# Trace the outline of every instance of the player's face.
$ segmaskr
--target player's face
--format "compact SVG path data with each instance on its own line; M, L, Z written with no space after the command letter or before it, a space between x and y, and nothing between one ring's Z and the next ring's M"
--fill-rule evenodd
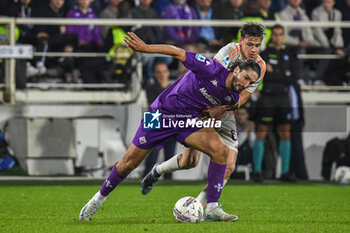
M242 38L242 36L239 40L239 44L241 49L241 52L243 56L243 59L256 59L259 53L261 47L262 39L263 38L255 37L248 37Z
M251 69L245 70L240 71L239 67L236 67L233 73L234 76L232 80L232 90L239 93L240 92L247 88L249 85L256 82L258 78L258 76L257 72Z

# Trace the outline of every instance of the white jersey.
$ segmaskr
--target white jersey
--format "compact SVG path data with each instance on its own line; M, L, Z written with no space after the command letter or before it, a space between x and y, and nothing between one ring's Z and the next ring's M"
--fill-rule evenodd
M238 150L238 142L236 124L234 114L231 114L227 111L224 116L220 120L222 121L222 125L220 129L216 129L219 134L227 146L231 149L237 152ZM220 49L218 53L213 58L222 64L221 65L227 69L230 64L239 60L243 60L242 57L239 43L230 43ZM258 55L256 59L259 64L261 69L261 73L259 79L244 90L250 92L248 93L253 93L262 81L263 78L266 71L266 65L263 59Z
M228 65L238 60L242 60L242 57L239 43L230 43L225 46L219 50L219 51L214 57L214 59L221 63L225 68L228 68ZM261 83L266 71L266 65L263 59L258 55L256 59L258 62L261 68L261 73L259 79L248 87L245 90L249 92L249 93L253 93L259 85Z

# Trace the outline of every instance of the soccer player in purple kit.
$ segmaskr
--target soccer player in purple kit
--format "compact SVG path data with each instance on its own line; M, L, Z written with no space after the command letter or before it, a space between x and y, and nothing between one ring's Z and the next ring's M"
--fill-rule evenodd
M255 23L245 23L241 30L241 36L238 43L230 43L225 46L214 56L214 60L218 61L223 67L228 68L230 64L240 60L253 59L259 63L261 69L261 73L259 79L240 92L239 104L237 104L237 108L245 103L263 80L266 69L266 65L263 59L258 55L260 50L265 30L263 25ZM175 155L171 158L164 162L155 164L151 171L145 176L141 183L141 192L145 195L149 193L158 180L161 175L179 170L189 169L198 165L200 158L201 152L192 148L184 147L183 153ZM219 128L215 128L223 141L228 146L229 150L226 169L223 186L226 184L231 175L234 171L237 158L238 148L238 144L236 124L233 112L225 112L225 106L211 106L211 115L215 116L216 119L220 119L223 125ZM207 187L206 185L197 197L204 207L207 203ZM225 113L222 118L218 117L222 108ZM255 157L253 159L255 162Z
M256 60L246 60L228 70L215 60L204 57L197 53L189 52L170 45L147 45L133 33L129 32L124 40L133 50L148 53L158 53L170 55L181 61L190 70L173 84L160 94L150 107L149 112L155 112L152 117L157 118L160 114L175 115L191 115L190 120L196 120L207 106L220 105L230 106L234 109L239 99L239 92L258 80L262 70ZM191 127L184 128L176 127L157 129L145 129L142 120L141 124L130 146L121 161L117 162L101 188L81 210L79 218L83 220L90 220L105 200L109 193L125 179L129 173L138 166L153 148L161 148L169 139L174 138L179 142L208 154L211 158L208 170L208 190L207 207L205 211L205 220L210 221L236 221L238 216L225 213L218 204L222 189L228 154L228 148L223 142L218 134L213 128Z

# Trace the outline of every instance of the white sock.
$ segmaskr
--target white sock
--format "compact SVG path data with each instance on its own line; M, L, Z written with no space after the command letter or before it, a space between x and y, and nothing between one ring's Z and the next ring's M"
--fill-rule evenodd
M107 196L103 196L100 192L99 190L94 196L93 199L96 201L100 202L101 204L106 200Z
M210 202L212 203L208 203L205 210L206 213L210 211L218 206L218 202Z
M200 202L201 203L205 205L206 203L207 205L207 190L208 192L207 184L205 187L200 193L197 197L197 198ZM223 183L223 188L227 182L227 180L224 180Z
M208 189L207 184L204 188L196 198L201 204L206 204L207 202L207 191Z
M178 170L180 170L178 163L178 156L181 154L177 154L173 156L173 157L166 161L158 165L156 168L157 173L161 175L165 173L169 173Z

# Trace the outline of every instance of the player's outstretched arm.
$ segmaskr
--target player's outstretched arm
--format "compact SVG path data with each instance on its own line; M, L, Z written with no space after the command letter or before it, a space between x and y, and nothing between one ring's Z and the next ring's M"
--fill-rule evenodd
M158 53L172 56L181 61L183 63L186 59L186 54L185 50L182 49L174 46L169 45L155 44L150 45L143 42L136 34L132 32L128 32L128 37L127 34L124 38L125 43L131 48L136 51L147 53Z

